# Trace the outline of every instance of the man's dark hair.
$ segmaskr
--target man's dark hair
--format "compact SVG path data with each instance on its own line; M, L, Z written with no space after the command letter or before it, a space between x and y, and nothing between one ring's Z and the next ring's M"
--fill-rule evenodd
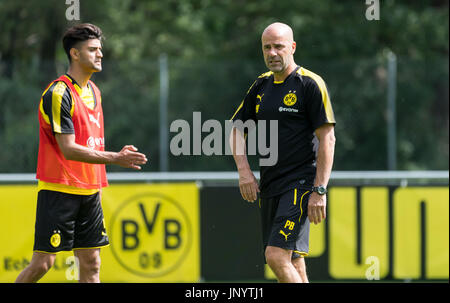
M74 47L79 43L91 39L98 39L102 42L103 38L101 29L95 25L87 23L78 24L71 27L66 31L63 37L63 47L67 55L70 63L71 62L70 49Z

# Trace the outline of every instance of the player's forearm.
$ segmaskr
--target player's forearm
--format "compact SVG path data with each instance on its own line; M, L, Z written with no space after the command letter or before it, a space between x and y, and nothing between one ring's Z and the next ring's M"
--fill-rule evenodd
M246 155L245 138L243 134L235 128L233 128L232 132L231 132L229 144L233 155L234 160L236 164L238 171L249 170L250 170L250 166Z
M313 186L318 186L320 185L327 186L329 181L332 169L334 156L335 141L334 132L329 132L320 139L318 153L316 161L316 178Z
M141 169L140 165L147 164L147 159L145 154L137 152L138 149L132 145L125 145L120 152L99 151L80 145L75 142L75 134L55 134L55 138L61 151L66 159L69 160L97 164L113 164L128 168L136 169L140 170Z
M114 164L118 156L118 153L114 152L94 150L80 145L75 143L70 146L63 151L64 157L68 160L76 161L94 164Z
M115 152L103 151L98 151L76 143L74 134L55 134L55 138L62 153L67 160L77 161L82 162L94 164L115 164L118 160L119 154Z

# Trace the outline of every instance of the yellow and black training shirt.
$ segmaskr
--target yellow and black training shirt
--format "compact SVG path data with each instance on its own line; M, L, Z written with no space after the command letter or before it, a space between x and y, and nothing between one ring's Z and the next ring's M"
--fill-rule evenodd
M67 85L62 81L57 81L48 87L44 92L40 101L39 109L46 123L52 126L53 133L68 134L74 134L74 128L72 118L74 111L74 99ZM49 190L63 192L71 194L90 195L100 191L97 189L84 189L62 184L45 182L40 180L38 182L38 190ZM75 88L86 106L92 109L95 108L97 102L92 87L82 88L80 86L73 78L66 74L65 76L73 83Z
M315 178L318 141L314 133L317 128L328 123L335 124L336 122L326 84L320 76L302 67L297 67L284 81L278 82L274 81L274 76L272 72L268 72L259 76L249 89L244 99L232 117L232 121L241 120L245 122L252 119L256 124L260 121L265 120L267 137L270 133L270 120L278 120L278 162L272 166L260 166L260 182L261 198L267 198L275 196L295 187L312 186ZM270 139L266 137L266 145L270 144ZM267 158L268 156L263 156L259 158Z

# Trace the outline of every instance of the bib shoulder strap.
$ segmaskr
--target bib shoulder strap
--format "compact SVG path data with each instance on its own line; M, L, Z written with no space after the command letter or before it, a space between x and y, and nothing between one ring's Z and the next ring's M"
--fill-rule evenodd
M89 80L88 82L91 87L92 87L96 100L101 100L101 93L97 86L95 85L93 81Z

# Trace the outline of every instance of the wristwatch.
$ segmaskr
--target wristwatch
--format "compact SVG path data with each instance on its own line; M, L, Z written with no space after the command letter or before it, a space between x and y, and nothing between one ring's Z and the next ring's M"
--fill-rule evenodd
M318 193L319 195L323 195L327 193L327 188L325 186L321 185L320 185L316 187L314 187L313 186L312 191Z

